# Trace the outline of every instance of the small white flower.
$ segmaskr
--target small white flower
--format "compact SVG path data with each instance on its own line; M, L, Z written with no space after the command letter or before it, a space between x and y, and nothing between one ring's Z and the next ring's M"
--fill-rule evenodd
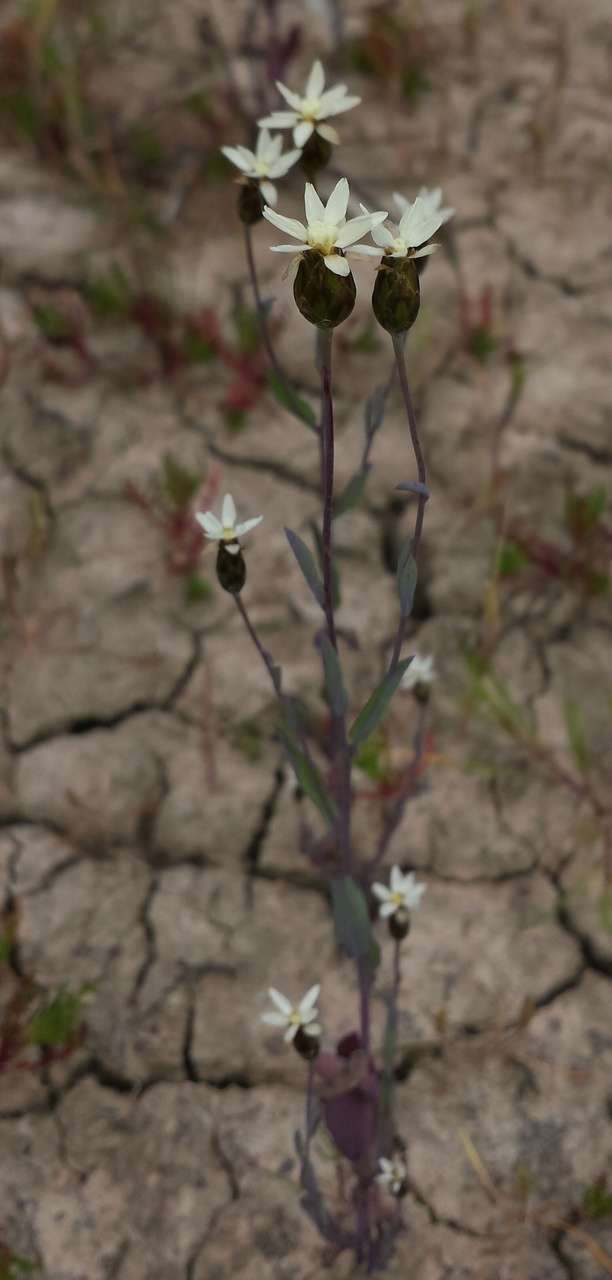
M255 517L240 523L236 523L236 507L231 494L226 494L223 501L221 520L210 511L195 513L195 517L209 540L222 542L229 544L227 549L236 555L239 550L238 539L258 525L264 516Z
M297 149L282 154L283 139L281 135L271 136L267 128L260 129L254 152L242 146L223 146L221 150L228 160L247 177L258 181L263 195L269 204L276 205L277 195L276 187L267 179L283 177L300 157L301 151Z
M276 1009L261 1015L261 1020L267 1024L275 1027L286 1028L284 1039L287 1043L293 1040L299 1028L303 1028L304 1032L309 1035L317 1036L321 1034L321 1026L315 1021L319 1014L316 1005L320 990L320 984L314 984L295 1007L289 1000L273 987L269 988L269 995Z
M434 252L437 246L426 243L455 210L440 209L436 192L429 192L424 187L412 204L406 201L396 193L394 199L402 211L399 226L377 226L372 232L372 238L379 247L384 250L385 255L398 258L427 256ZM362 211L367 212L364 205Z
M391 1160L381 1157L378 1162L380 1171L377 1175L377 1181L382 1185L388 1188L393 1195L398 1196L404 1189L407 1176L407 1170L404 1162L398 1155Z
M422 201L422 205L432 216L440 214L442 218L440 225L444 224L454 215L455 211L452 207L442 208L442 188L429 189L423 186L418 193L418 198ZM401 217L410 206L411 202L399 193L395 192L393 197Z
M266 206L263 211L264 216L271 224L300 242L297 246L287 244L271 246L272 250L278 252L295 252L312 249L322 253L327 268L341 276L347 276L350 269L345 257L336 251L350 249L351 253L367 256L376 255L377 251L373 246L359 245L355 243L383 221L387 212L366 213L348 220L346 216L350 194L347 179L342 177L331 194L325 206L311 183L306 183L304 199L306 218L306 224L279 214Z
M259 121L259 125L274 128L292 128L295 147L303 147L315 130L326 140L336 145L340 140L334 127L321 123L328 118L341 114L362 102L359 97L347 95L346 85L341 84L324 91L325 75L321 62L317 59L313 64L305 88L303 97L293 92L280 82L276 82L277 89L292 110L288 111L277 111Z
M433 683L436 678L434 659L431 655L425 656L415 654L400 681L400 688L407 690L411 690L418 685L428 685Z
M379 913L382 918L390 917L399 909L412 909L418 906L426 889L426 885L418 883L413 872L404 875L398 866L394 866L391 870L390 877L390 889L379 883L372 884L372 891L381 903Z

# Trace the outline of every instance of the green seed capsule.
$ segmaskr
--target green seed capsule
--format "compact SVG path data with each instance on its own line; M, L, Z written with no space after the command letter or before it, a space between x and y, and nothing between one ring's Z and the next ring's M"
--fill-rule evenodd
M304 1027L300 1026L293 1040L293 1045L298 1054L307 1061L312 1061L318 1056L320 1049L320 1043L318 1037L313 1035L308 1034Z
M399 258L384 256L378 270L372 298L372 305L376 318L381 326L391 334L405 333L410 329L417 317L420 304L420 291L419 278L415 259L407 257Z
M237 541L225 543L220 543L217 555L216 570L219 583L224 590L234 595L238 595L244 586L246 578L246 566L242 552Z
M252 225L256 223L262 218L265 202L258 183L250 180L240 185L238 204L239 219L245 224Z
M356 295L355 282L351 272L346 276L338 276L326 266L322 254L315 250L308 250L303 253L294 282L294 297L301 314L312 324L325 329L334 328L348 318L354 307Z

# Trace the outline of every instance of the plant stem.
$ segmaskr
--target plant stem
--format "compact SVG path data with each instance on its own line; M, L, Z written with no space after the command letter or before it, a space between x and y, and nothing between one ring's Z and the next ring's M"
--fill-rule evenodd
M263 662L267 669L276 694L282 703L286 699L282 689L280 669L275 664L270 654L262 644L251 621L240 595L234 595L233 598L237 608L243 620L249 635L253 642Z
M407 416L411 440L417 465L418 480L425 488L427 483L426 466L419 436L415 412L409 385L404 352L405 334L393 334L392 338L399 380ZM419 494L412 545L412 554L416 561L422 532L427 497L425 492ZM400 619L388 670L393 671L398 664L406 630L407 618L403 615Z
M267 310L261 295L254 256L252 238L252 226L244 223L244 230L245 248L250 277L260 328L262 340L271 365L278 378L286 385L287 380L274 350L267 322Z
M332 350L333 330L318 329L317 360L321 381L321 412L320 421L321 443L321 480L323 504L322 541L322 559L324 598L324 607L328 636L332 645L337 649L333 599L332 542L334 467L334 430L333 407L331 384L332 368Z

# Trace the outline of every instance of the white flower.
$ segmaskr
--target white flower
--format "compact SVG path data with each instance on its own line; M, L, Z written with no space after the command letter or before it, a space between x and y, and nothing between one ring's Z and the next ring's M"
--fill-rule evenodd
M415 654L400 681L400 688L407 690L411 690L418 685L428 685L433 683L436 678L436 673L434 663L434 659L431 655L427 656L422 656Z
M269 988L269 995L276 1009L261 1015L261 1020L267 1024L275 1027L286 1028L284 1038L285 1042L292 1042L299 1028L303 1028L304 1032L309 1035L318 1036L321 1032L321 1026L315 1021L318 1015L316 1004L320 990L320 984L314 984L296 1006L292 1005L290 1001L273 987Z
M379 883L372 884L372 891L382 904L379 909L380 917L385 918L394 915L398 909L405 909L409 910L418 906L427 886L418 883L413 872L404 875L398 866L394 866L391 870L390 877L390 889Z
M195 513L195 517L208 538L213 541L228 543L227 550L234 554L239 553L238 539L258 525L264 516L255 517L240 523L236 523L236 507L231 494L226 494L223 501L221 521L210 511Z
M247 177L258 181L263 194L268 203L274 205L277 199L276 187L267 179L283 177L300 157L301 152L298 148L282 155L283 140L281 135L271 136L267 128L260 129L254 152L242 146L231 147L223 146L221 150L228 160L233 164Z
M456 213L453 207L442 208L442 193L441 188L429 189L423 186L418 193L418 197L423 203L423 204L432 215L441 214L442 218L440 225L444 224ZM397 192L393 194L395 202L401 216L410 205L410 201Z
M339 142L338 135L334 127L320 123L328 118L342 113L358 105L362 100L357 96L347 96L347 85L341 84L324 91L325 76L321 62L317 59L313 64L302 97L290 90L280 82L276 82L277 89L291 108L291 111L277 111L259 121L260 125L275 128L292 128L295 147L303 147L315 130L328 141L335 144Z
M437 245L425 244L453 212L432 206L431 193L419 194L411 205L407 201L398 226L392 224L388 227L376 226L372 232L372 238L379 247L384 250L385 255L398 258L427 256L434 252ZM395 194L396 203L403 199ZM362 211L367 212L364 205Z
M300 242L297 246L284 244L272 246L274 252L293 252L312 249L322 253L327 268L341 276L347 276L350 269L345 257L335 251L350 248L351 253L367 256L378 254L372 246L354 244L385 219L386 212L366 213L347 221L346 216L350 192L346 178L341 178L324 206L313 185L307 182L304 196L306 224L279 214L266 206L263 211L264 217L275 226Z
M382 1185L388 1188L394 1196L398 1196L404 1189L407 1176L407 1170L404 1162L398 1155L391 1160L381 1157L378 1162L380 1171L377 1175L377 1181Z

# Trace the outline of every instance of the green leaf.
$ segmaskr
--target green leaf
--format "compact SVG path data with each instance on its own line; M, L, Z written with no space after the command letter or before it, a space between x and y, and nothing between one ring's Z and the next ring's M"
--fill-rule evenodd
M334 716L342 717L346 710L348 702L343 680L339 657L337 651L324 633L320 644L325 676L325 684L330 708Z
M278 403L313 431L317 430L317 420L316 415L309 403L305 400L273 370L269 370L267 375L270 388Z
M212 594L212 589L210 583L195 572L192 572L186 577L184 585L185 593L185 599L188 604L192 604L199 603L210 598Z
M319 575L313 555L308 547L298 534L285 527L286 536L307 584L318 604L323 608L324 602L323 584Z
M356 472L349 480L343 491L338 497L334 503L334 518L337 518L353 508L359 503L364 495L369 468L369 465L365 471Z
M400 662L394 670L387 673L359 714L350 730L350 737L354 750L358 748L378 727L387 711L390 701L411 661L410 658Z
M166 497L177 511L183 511L195 495L200 484L200 475L186 468L174 458L173 454L167 453L163 456L162 467L162 481Z
M528 563L528 558L524 551L515 543L510 540L505 540L500 546L497 558L497 571L501 577L509 577L519 572Z
M348 875L332 879L331 890L336 939L339 946L356 960L367 960L374 970L380 958L380 952L373 936L366 898L362 888Z
M587 740L583 716L579 705L572 697L566 697L564 701L564 710L569 741L576 765L582 774L586 776L591 768L591 755Z
M408 617L412 609L418 574L416 562L412 554L412 540L410 539L402 547L399 554L397 570L398 589L400 601L400 611L402 618Z
M100 275L89 279L83 286L85 298L94 314L103 319L119 318L128 314L132 303L132 296L130 286L126 277L118 265L114 265L106 275Z
M389 392L389 386L386 384L376 388L367 400L365 410L365 430L367 439L370 440L381 426L384 420L387 399Z
M81 993L74 993L64 989L60 989L50 1003L32 1018L27 1029L27 1039L29 1043L41 1046L63 1045L70 1041L78 1031L82 1022L82 1002Z
M314 764L299 747L291 731L285 727L281 732L281 737L290 759L298 783L302 791L313 802L327 822L331 824L336 820L336 809L334 803L327 790L319 772Z

